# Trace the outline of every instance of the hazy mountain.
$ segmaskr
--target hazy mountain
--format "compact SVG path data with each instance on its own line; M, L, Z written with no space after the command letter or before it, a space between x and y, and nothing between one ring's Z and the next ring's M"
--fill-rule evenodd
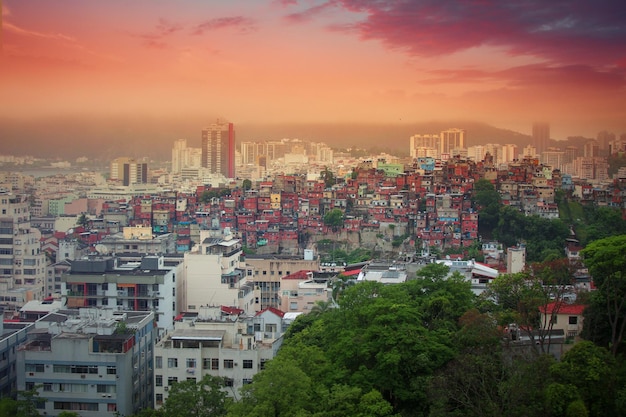
M174 139L187 138L189 147L200 147L200 131L208 121L187 119L183 120L112 118L77 118L66 117L32 121L22 120L0 119L1 154L28 155L39 157L55 157L70 160L80 156L106 160L121 156L148 157L155 159L169 159ZM520 133L476 122L451 121L433 122L386 124L361 124L335 123L270 125L235 123L237 142L269 139L296 138L307 140L325 142L334 147L358 147L408 153L409 136L419 133L437 133L445 129L455 127L467 129L467 146L489 143L512 143L522 147L529 143L531 137Z

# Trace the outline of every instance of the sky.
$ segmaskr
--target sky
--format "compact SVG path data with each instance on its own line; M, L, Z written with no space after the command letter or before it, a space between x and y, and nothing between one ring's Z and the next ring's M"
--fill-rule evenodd
M119 117L129 119L194 121L221 117L238 124L325 123L413 123L434 120L474 120L530 134L533 121L549 121L553 138L581 135L593 137L602 129L626 134L626 8L622 0L456 0L394 1L372 0L177 0L89 1L79 0L2 0L2 25L0 77L0 117L34 123L47 118Z

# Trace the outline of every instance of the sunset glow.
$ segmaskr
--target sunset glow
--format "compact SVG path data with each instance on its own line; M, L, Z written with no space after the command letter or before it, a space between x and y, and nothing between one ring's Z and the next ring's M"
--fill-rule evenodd
M534 120L550 120L555 139L577 134L593 136L604 128L626 133L626 22L622 1L569 1L564 3L540 1L322 1L158 1L4 0L2 4L2 60L0 76L0 112L3 117L34 120L51 116L101 116L197 118L223 116L238 123L411 122L430 120L476 120L528 133Z

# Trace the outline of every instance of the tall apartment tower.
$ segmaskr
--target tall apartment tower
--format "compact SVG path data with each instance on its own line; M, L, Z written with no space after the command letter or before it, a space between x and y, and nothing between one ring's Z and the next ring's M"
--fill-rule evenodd
M148 164L146 163L139 162L131 158L123 157L121 158L117 158L112 161L110 165L110 179L120 181L124 186L128 186L132 184L146 184L148 181Z
M29 201L25 196L13 194L5 190L0 189L0 300L0 307L7 311L17 310L28 301L43 298L46 274L46 258L40 243L41 234L38 229L31 227Z
M542 153L543 151L547 150L548 146L548 142L550 138L550 127L548 123L542 122L538 122L533 124L532 133L533 143L532 143L538 153Z
M180 173L182 169L186 166L185 161L187 150L187 143L186 139L177 139L174 143L172 150L172 170L171 168L172 173Z
M202 167L207 169L212 173L219 173L228 178L235 178L235 136L234 125L218 119L215 123L202 130Z
M466 132L464 129L459 129L456 128L443 131L440 134L440 145L439 147L440 155L445 154L449 154L455 149L465 148Z

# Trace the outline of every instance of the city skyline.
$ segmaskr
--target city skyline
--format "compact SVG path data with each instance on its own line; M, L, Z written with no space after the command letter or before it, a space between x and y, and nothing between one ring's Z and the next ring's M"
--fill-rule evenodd
M2 5L2 64L0 68L0 112L7 121L23 120L33 124L52 119L71 121L124 119L166 124L174 120L196 131L217 117L225 117L238 125L340 123L408 124L427 121L475 120L530 135L533 122L547 120L554 139L580 135L594 137L603 130L626 133L626 47L626 28L618 0L598 3L568 2L568 7L542 2L485 2L480 4L413 2L298 1L284 0L249 2L185 1L177 4L145 2L84 2L68 0L57 2L3 0ZM192 144L198 137L172 131L172 139L186 137ZM146 140L138 130L137 141ZM98 135L90 131L87 140Z

